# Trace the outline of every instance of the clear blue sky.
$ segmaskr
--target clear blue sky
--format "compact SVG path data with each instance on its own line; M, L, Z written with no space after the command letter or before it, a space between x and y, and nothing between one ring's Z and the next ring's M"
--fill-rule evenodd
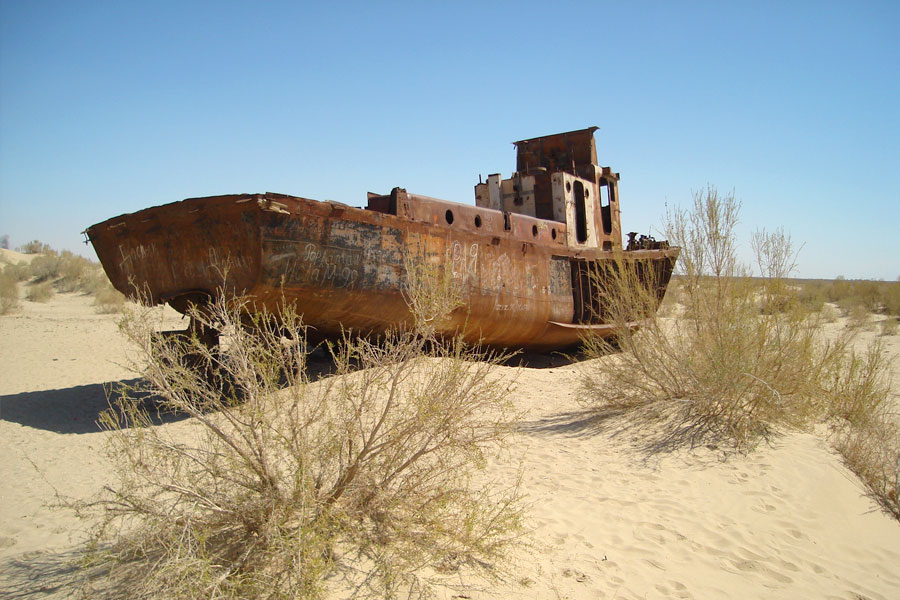
M684 204L708 183L734 192L743 205L740 235L747 256L751 230L783 226L801 244L798 276L897 279L900 267L900 2L414 2L404 3L242 2L0 1L0 229L15 247L33 238L93 256L80 242L84 227L122 213L193 196L272 191L361 205L368 190L385 193L393 187L470 204L479 174L510 173L516 164L511 141L596 125L599 161L620 172L624 230L654 231L668 205Z

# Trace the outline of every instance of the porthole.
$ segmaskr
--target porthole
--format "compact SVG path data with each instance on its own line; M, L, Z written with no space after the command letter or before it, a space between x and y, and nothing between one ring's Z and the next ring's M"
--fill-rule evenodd
M480 215L476 215L474 218L474 220L475 226L480 228L482 224L482 221Z
M454 216L452 211L448 209L445 214L445 219L448 224L452 224L454 220Z
M566 190L567 192L571 192L571 182L566 181Z
M586 188L584 192L585 199L589 197L589 190Z
M554 241L557 237L557 230L554 228L552 228L551 231L551 236Z
M533 225L532 228L532 234L535 238L538 234L538 229L537 225Z

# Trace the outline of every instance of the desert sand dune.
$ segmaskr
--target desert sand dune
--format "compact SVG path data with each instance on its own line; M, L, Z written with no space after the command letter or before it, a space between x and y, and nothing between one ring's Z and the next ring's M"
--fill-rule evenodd
M826 431L785 433L747 456L727 455L715 447L653 451L647 446L654 433L624 423L618 416L586 414L577 402L577 370L589 366L552 357L530 357L532 366L519 369L513 400L525 415L509 450L491 461L490 476L511 482L522 472L524 492L530 505L531 547L519 551L515 572L509 580L480 590L476 580L461 598L844 598L890 599L900 597L900 524L881 512L824 438ZM105 435L94 422L106 405L104 386L136 377L123 366L129 349L117 331L115 316L96 314L89 297L59 294L48 304L25 302L18 313L0 317L0 591L9 598L61 598L73 592L71 562L84 535L83 526L70 512L49 507L57 493L77 499L92 496L110 479L110 467L102 453ZM449 587L439 590L446 599L460 593ZM897 339L890 340L892 354L898 354Z

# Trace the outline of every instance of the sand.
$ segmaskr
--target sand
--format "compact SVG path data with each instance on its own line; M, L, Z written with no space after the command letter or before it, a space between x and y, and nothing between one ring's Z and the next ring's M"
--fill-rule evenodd
M507 582L467 591L460 598L843 598L891 599L900 597L900 524L880 511L825 440L825 431L784 434L747 456L725 454L721 449L706 447L649 454L641 448L639 432L583 412L577 401L577 370L585 365L538 359L519 372L514 400L526 416L509 452L490 463L490 475L512 482L522 468L523 487L530 505L531 548L519 552L514 574ZM18 313L0 316L0 594L12 598L61 598L73 593L71 561L86 533L72 513L49 506L58 494L87 499L111 479L111 469L102 453L105 438L94 422L106 405L104 384L134 377L123 364L128 347L117 331L116 316L96 314L90 298L66 293L43 305L24 301ZM900 335L884 339L893 355L900 354ZM447 588L438 591L445 599L459 593Z

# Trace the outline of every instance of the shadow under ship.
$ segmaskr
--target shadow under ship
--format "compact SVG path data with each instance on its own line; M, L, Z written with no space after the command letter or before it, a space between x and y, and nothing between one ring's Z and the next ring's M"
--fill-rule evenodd
M593 275L620 260L637 261L661 303L680 249L632 233L623 249L618 190L619 174L598 165L593 128L518 141L516 171L509 179L495 173L475 186L475 206L413 194L396 187L387 195L369 193L365 208L274 193L226 195L188 199L115 217L87 228L86 233L114 287L129 296L140 290L145 303L168 304L181 313L210 301L218 294L245 294L274 314L283 301L294 302L313 339L339 336L346 330L373 335L412 320L404 291L410 260L449 268L464 303L439 323L439 334L459 332L470 341L497 347L549 350L573 346L587 333L609 335L615 330L603 308L603 279Z

